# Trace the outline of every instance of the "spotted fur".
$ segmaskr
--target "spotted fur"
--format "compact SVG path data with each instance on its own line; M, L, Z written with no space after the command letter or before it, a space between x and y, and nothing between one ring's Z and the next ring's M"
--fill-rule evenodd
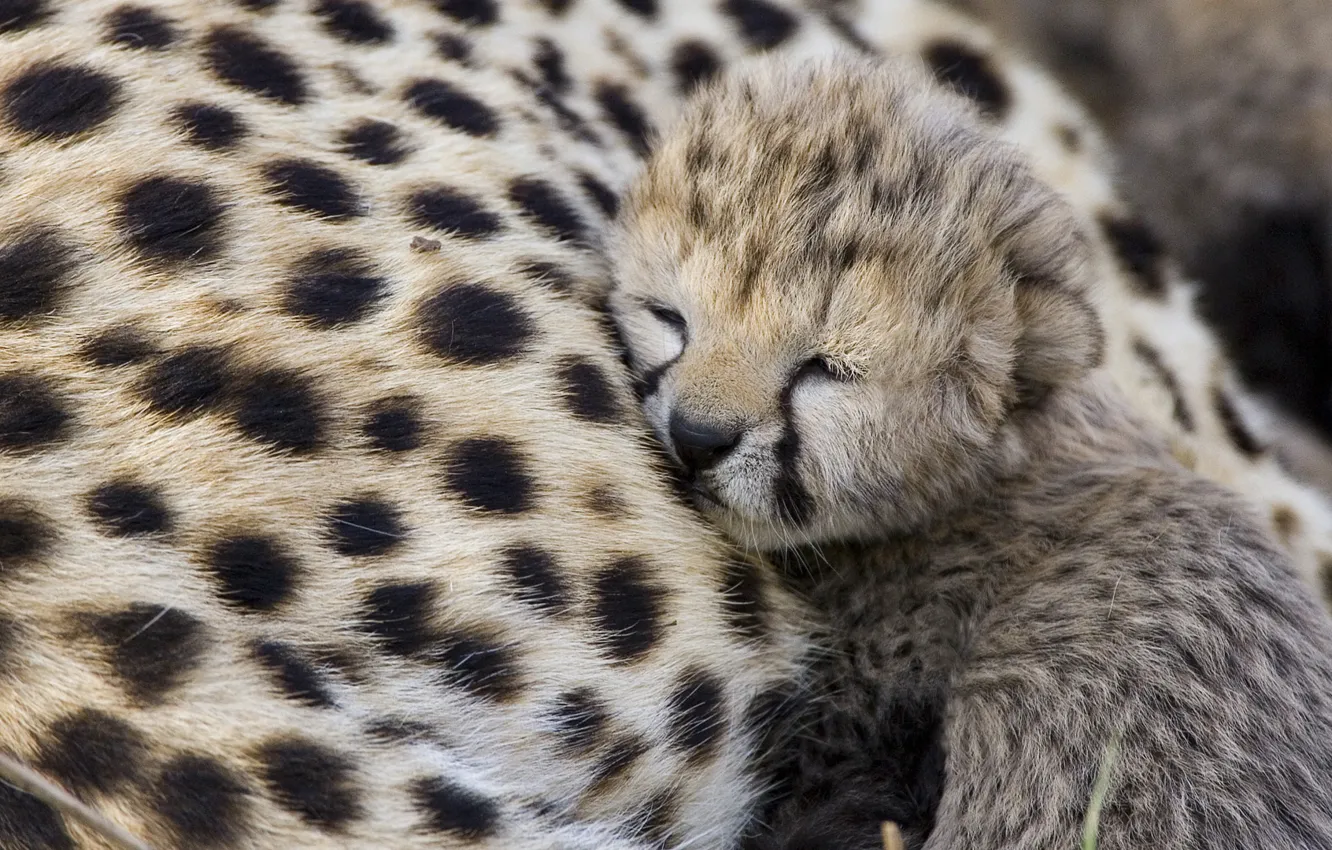
M0 746L158 847L560 847L723 846L741 831L762 788L751 762L802 667L808 639L791 596L731 550L670 490L599 306L608 285L605 231L657 130L670 124L685 94L756 51L808 57L847 48L929 50L954 84L1004 105L992 119L1041 148L1049 168L1074 172L1104 199L1094 131L1039 73L1011 61L972 25L914 1L833 20L783 1L419 0L394 4L353 0L0 0L0 484ZM1227 436L1254 426L1246 397L1227 383L1228 432L1210 401L1219 363L1172 277L1165 306L1128 295L1110 310L1109 346L1130 346L1127 326L1158 350L1196 424L1179 449L1283 519L1290 548L1311 571L1328 526L1321 504L1284 477L1264 454L1236 455ZM99 846L85 828L0 784L0 846ZM1134 404L1167 419L1173 406L1156 373L1143 368ZM1086 140L1079 153L1064 147L1070 126Z

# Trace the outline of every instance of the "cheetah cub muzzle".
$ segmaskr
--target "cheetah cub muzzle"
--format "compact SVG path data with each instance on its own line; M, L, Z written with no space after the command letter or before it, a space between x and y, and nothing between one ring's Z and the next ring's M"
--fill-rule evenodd
M1064 850L1081 845L1099 774L1110 777L1096 825L1098 850L1199 850L1223 847L1332 848L1332 625L1242 500L1176 464L1158 435L1135 417L1101 365L1103 338L1093 301L1106 250L1092 230L962 103L912 65L843 59L805 65L758 60L703 89L659 144L625 202L612 244L617 279L610 303L640 384L647 419L682 470L698 506L743 545L768 551L785 580L811 602L824 650L812 670L813 701L780 732L761 847L877 849L882 820L900 823L909 846L943 850Z
M915 528L980 491L1010 447L1013 411L1051 386L1086 372L1100 357L1102 341L1096 317L1084 298L1080 238L1067 210L1029 176L1018 156L984 139L926 79L850 65L788 71L772 63L692 101L677 129L662 140L645 174L629 194L615 251L619 280L610 302L642 381L649 422L687 473L698 505L739 540L765 550L814 541L881 536L886 531Z

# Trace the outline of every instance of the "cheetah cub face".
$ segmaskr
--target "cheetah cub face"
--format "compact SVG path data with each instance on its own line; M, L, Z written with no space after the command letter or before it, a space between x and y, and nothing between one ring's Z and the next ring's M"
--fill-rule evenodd
M686 477L697 504L740 542L765 549L906 531L974 496L1022 447L1020 422L1050 394L1083 376L1099 362L1102 339L1088 300L1086 244L1072 210L1030 173L1020 155L987 132L965 102L942 90L914 64L876 64L845 58L806 66L761 60L700 91L659 146L626 199L612 244L617 280L609 302L639 381L648 420Z

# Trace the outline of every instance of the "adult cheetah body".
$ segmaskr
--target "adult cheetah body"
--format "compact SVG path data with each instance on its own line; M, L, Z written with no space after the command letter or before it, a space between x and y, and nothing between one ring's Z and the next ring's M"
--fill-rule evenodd
M0 0L0 442L0 746L160 847L546 847L729 846L761 789L750 768L768 711L799 675L804 642L799 609L674 498L646 438L614 347L594 307L607 287L601 234L656 127L669 123L688 85L759 49L807 55L854 47L916 51L960 45L985 61L1007 104L996 120L1089 215L1117 211L1093 129L1041 74L1005 59L975 26L924 3L894 2L835 18L761 0L720 2L264 2ZM1247 411L1163 257L1127 255L1154 284L1139 296L1123 274L1104 298L1111 355L1140 412L1169 428L1179 453L1271 515L1299 563L1313 577L1332 522L1320 499L1283 476L1253 442L1231 440ZM97 847L101 839L9 787L0 785L0 847Z

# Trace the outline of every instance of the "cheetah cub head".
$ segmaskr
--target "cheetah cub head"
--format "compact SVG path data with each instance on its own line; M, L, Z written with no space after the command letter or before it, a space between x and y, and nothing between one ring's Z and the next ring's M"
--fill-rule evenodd
M866 539L911 529L973 498L1022 446L1022 421L1055 392L1084 377L1101 359L1102 336L1086 296L1090 266L1080 223L1066 203L1033 176L1020 155L981 126L968 104L941 90L916 66L840 59L820 64L755 63L700 91L658 146L626 200L611 244L617 277L610 304L636 373L650 424L685 474L698 505L739 541L764 550L839 539Z

